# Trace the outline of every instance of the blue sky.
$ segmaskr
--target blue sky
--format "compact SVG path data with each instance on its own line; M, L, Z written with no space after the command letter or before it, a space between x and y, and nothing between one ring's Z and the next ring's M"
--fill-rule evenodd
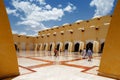
M104 16L105 15L109 15L113 13L115 5L116 5L117 0L9 0L9 3L8 0L4 0L4 1L9 18L12 30L12 31L14 34L29 35L33 35L33 36L37 35L37 32L41 30L47 29L56 26L60 26L67 23L73 23L80 20L88 20L94 17Z

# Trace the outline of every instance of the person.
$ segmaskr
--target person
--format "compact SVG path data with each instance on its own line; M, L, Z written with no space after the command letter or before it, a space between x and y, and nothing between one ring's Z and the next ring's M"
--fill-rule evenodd
M82 56L82 49L79 50L81 51L79 51Z
M58 57L56 56L58 56L58 52L56 48L55 48L54 52L54 56Z
M63 55L61 54L62 50L60 48L60 55Z
M86 55L86 49L84 47L84 50L82 52L83 59L85 59Z
M92 57L92 50L89 48L87 52L88 57L88 61L91 61Z

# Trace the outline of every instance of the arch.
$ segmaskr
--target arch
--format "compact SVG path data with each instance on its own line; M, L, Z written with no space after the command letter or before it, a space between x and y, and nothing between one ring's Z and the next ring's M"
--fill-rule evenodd
M40 45L36 43L35 46L34 50L37 51L38 51L39 46Z
M44 44L43 50L47 49L46 48L46 44Z
M104 41L101 45L100 51L102 54L104 47Z
M65 50L68 50L69 44L70 43L66 43L65 46Z
M57 45L57 49L58 51L62 50L63 44L62 42L58 42L56 43Z
M44 44L40 43L40 51L43 50L43 48L42 50L43 45Z
M54 51L55 45L55 43L54 42L50 42L50 46L49 49L50 51Z
M86 46L86 51L88 51L89 47L93 52L93 43L92 42L88 42Z
M80 44L78 43L77 42L74 46L74 52L79 52L79 50Z
M50 44L50 49L49 49L51 52L52 48L52 44Z
M44 43L43 50L48 50L48 43Z
M59 52L60 46L60 44L57 44L57 49Z
M37 47L37 51L40 51L41 44L38 44Z
M67 42L69 41L65 42L64 49L64 50L68 50L66 51L70 52L72 51L72 47L73 43L71 42Z
M17 44L14 44L16 52L18 49L18 48Z

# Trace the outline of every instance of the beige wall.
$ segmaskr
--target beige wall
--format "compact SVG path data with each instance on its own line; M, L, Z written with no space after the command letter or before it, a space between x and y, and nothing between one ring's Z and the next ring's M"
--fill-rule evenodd
M35 37L27 36L23 35L19 35L15 34L13 35L14 43L15 44L18 46L19 50L34 50L35 48Z

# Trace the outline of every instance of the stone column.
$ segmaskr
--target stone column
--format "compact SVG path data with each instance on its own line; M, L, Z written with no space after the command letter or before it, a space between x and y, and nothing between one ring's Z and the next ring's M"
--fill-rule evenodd
M118 0L117 6L116 7L114 11L114 12L110 25L106 39L105 45L104 47L103 54L101 60L99 72L100 76L101 75L112 77L120 79L120 34L119 36L120 32L120 0Z
M11 77L19 75L18 65L17 60L16 53L15 49L14 44L12 33L9 22L8 18L4 4L4 1L2 0L0 0L0 80L4 79L5 78Z

